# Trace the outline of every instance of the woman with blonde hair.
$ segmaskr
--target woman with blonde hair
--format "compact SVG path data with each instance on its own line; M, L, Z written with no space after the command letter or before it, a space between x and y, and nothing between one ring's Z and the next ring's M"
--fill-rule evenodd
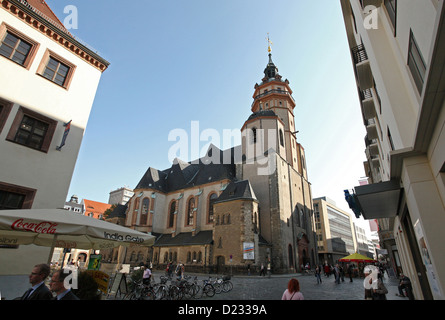
M283 294L282 299L283 300L304 300L304 296L303 295L300 291L300 285L298 280L294 278L292 278L288 283L288 287Z

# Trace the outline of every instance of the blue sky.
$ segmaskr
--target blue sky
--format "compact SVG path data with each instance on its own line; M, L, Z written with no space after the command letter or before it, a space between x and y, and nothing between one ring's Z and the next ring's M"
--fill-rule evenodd
M343 189L352 189L364 175L364 138L365 134L339 0L302 1L298 0L237 0L162 0L109 1L103 0L46 0L62 22L69 14L64 12L65 6L74 5L78 11L78 29L69 31L98 50L112 65L103 74L97 92L67 198L73 194L96 201L108 202L109 192L123 186L135 187L149 166L162 170L170 167L167 153L175 142L168 141L169 132L179 128L190 132L191 121L199 121L200 131L210 128L222 133L224 129L239 130L249 115L255 83L260 83L268 60L267 37L268 32L273 43L273 60L283 78L289 80L297 106L294 111L298 140L305 148L309 179L314 197L326 196L336 201L339 207L348 210L343 194ZM199 148L204 147L209 141L202 141Z

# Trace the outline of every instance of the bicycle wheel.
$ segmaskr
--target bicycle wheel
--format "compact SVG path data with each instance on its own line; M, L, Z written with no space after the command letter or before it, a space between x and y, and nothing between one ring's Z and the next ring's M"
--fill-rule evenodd
M224 293L226 293L230 291L231 289L232 291L233 286L231 282L229 281L224 281L222 284L222 289Z
M186 299L190 299L192 298L194 293L193 289L191 285L185 285L183 288L183 297Z
M145 300L155 300L156 296L155 292L153 288L149 288L145 290L143 298Z
M128 300L140 300L140 295L134 292L133 292L128 296Z
M207 295L205 296L212 297L215 295L215 290L214 286L210 284L206 284L203 289L203 292Z
M213 286L216 294L220 294L222 291L222 285L220 283L216 282L212 284L214 285Z
M199 285L196 284L195 287L195 292L194 297L195 299L199 299L202 298L204 292L203 291L203 287L205 286Z
M180 300L181 298L181 293L179 288L175 286L171 286L169 292L169 299L172 300Z

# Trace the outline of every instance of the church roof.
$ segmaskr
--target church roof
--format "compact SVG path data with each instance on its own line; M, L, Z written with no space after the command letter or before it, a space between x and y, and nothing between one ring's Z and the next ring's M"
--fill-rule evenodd
M269 61L264 71L265 77L262 79L263 83L273 80L281 81L281 75L279 75L278 70L278 69L273 62L271 53L269 53Z
M277 116L274 111L270 110L260 110L262 111L255 112L249 117L247 121L260 117L266 116L267 117L277 117Z
M192 232L180 233L174 237L169 234L163 234L158 237L155 242L154 247L178 246L199 245L211 244L213 240L213 233L212 229L207 231L201 231L197 233L197 234L193 236Z
M222 202L242 199L245 200L251 200L258 201L258 200L249 181L247 180L243 180L241 181L234 181L229 184L214 203L218 203Z
M236 175L235 158L236 147L223 151L211 144L205 156L190 162L186 162L179 159L176 159L170 168L162 171L149 167L146 172L137 185L135 189L153 189L165 193L186 188L202 185L206 183L227 179L234 180Z

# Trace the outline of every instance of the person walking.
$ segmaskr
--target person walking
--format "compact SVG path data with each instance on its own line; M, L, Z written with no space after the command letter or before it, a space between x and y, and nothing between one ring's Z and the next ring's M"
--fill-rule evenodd
M377 288L373 290L372 300L387 300L386 295L388 292L388 291L384 284L382 280L382 278L378 277L377 280Z
M335 283L338 284L340 284L340 272L338 264L336 264L334 268Z
M303 295L300 291L300 285L298 280L294 278L293 278L288 282L288 286L287 288L284 292L281 300L304 300L304 296Z
M143 279L143 284L148 285L150 284L152 273L148 265L149 264L145 264L144 266Z
M260 272L260 276L265 276L266 275L265 266L264 268L264 263L262 263L261 266Z
M317 284L321 284L322 283L321 274L321 266L319 266L317 265L315 269L315 276L317 280Z
M326 263L324 266L324 268L325 276L329 278L330 274L330 268L328 264Z
M353 274L353 268L352 264L348 264L347 267L347 271L349 275L350 282L353 282L352 276Z
M339 265L339 274L341 278L341 281L344 282L344 269L342 265Z
M29 277L29 281L32 287L25 292L22 297L15 299L20 300L52 300L52 295L50 291L43 281L49 276L50 272L50 266L47 264L39 264L34 266Z

